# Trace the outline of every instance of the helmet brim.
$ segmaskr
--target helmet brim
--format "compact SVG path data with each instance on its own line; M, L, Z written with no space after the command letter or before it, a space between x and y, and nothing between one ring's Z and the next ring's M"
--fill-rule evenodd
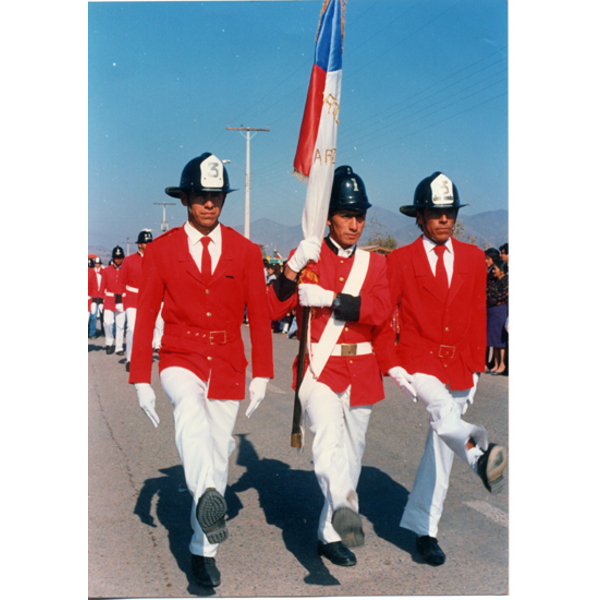
M170 196L174 198L180 198L180 192L193 191L191 190L185 190L179 187L165 187L165 193ZM198 191L209 192L217 192L221 191L226 194L233 192L238 190L229 188L224 190L219 190L207 188L202 188Z
M403 214L409 217L417 217L417 209L422 208L422 209L429 208L433 209L450 208L454 208L458 209L470 205L466 204L453 205L441 206L421 205L407 205L399 207L399 211Z

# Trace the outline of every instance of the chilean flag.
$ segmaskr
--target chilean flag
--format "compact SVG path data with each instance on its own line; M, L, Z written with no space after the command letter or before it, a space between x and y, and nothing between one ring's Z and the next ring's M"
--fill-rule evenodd
M294 173L304 180L308 179L308 186L302 225L305 238L311 237L324 238L331 190L334 175L341 88L343 27L346 0L324 0L317 35L314 61L307 98L294 164Z

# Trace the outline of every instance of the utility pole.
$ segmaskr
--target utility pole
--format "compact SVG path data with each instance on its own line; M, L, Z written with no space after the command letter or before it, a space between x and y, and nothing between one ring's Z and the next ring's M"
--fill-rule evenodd
M169 227L169 225L166 219L166 205L176 205L176 203L168 203L164 202L162 203L153 203L156 205L162 205L163 207L163 218L161 224L161 230L163 233L167 231Z
M246 174L245 197L245 211L244 236L248 239L250 239L250 230L249 232L250 224L250 140L256 133L250 137L250 132L269 131L269 128L251 128L247 127L233 128L227 126L227 130L246 131Z

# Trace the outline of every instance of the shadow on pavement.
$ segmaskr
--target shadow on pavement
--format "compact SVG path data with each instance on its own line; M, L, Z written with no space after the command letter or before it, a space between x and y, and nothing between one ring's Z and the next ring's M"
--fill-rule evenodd
M289 465L279 460L259 457L246 434L237 434L239 445L237 463L247 470L233 485L227 487L225 495L228 506L228 521L235 519L243 507L238 494L250 489L255 489L267 523L280 529L285 547L309 573L304 580L308 585L335 586L341 583L329 572L328 563L317 554L317 528L323 500L314 472L291 469ZM152 527L157 527L150 511L153 498L157 496L156 511L157 519L167 531L170 549L180 569L188 578L190 593L202 596L215 595L215 590L196 586L191 570L189 547L191 528L189 521L192 505L191 495L187 492L183 467L179 465L159 470L163 476L146 480L139 494L134 511L142 522ZM408 498L408 490L377 468L367 466L362 469L358 490L361 514L371 522L376 535L414 556L414 534L402 529L398 525Z

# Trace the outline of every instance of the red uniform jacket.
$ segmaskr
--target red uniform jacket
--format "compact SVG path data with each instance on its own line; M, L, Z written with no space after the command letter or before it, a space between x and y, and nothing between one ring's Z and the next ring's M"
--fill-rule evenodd
M125 289L122 274L122 267L118 269L111 265L103 269L100 290L101 297L104 297L104 310L116 311L115 303L116 305L115 295L121 295L124 301Z
M143 256L137 251L136 253L125 258L121 267L123 284L125 285L126 296L124 298L124 306L125 310L137 307L137 301L142 275L142 266Z
M452 279L446 301L440 298L436 289L435 280L421 238L412 243L396 250L387 256L388 273L392 302L399 308L399 344L393 349L393 333L386 332L385 355L382 359L385 371L398 364L412 374L417 372L432 375L454 390L463 390L473 387L473 373L484 371L486 346L486 283L487 273L483 251L475 246L451 239L455 255Z
M230 228L222 225L222 253L211 279L206 283L189 251L187 235L183 227L177 227L160 236L147 246L142 264L142 278L138 300L130 369L129 383L151 383L153 329L163 301L162 317L164 321L164 332L161 344L159 370L174 366L186 368L208 383L208 398L242 400L245 396L245 372L247 364L241 332L246 305L252 345L252 376L273 378L272 338L260 248Z
M96 274L93 268L88 267L88 313L91 308L92 298L95 297L94 293L97 286L95 282L96 278Z
M90 282L92 287L92 298L96 298L103 299L103 295L100 290L103 268L101 267L95 267L89 270L94 274L93 280Z
M372 342L377 352L377 340L383 329L389 328L392 311L386 272L385 259L380 255L371 253L368 271L361 289L360 315L358 321L347 321L337 343L350 344L365 342ZM351 385L350 402L351 406L374 404L384 398L383 382L375 353L350 357L334 356L329 358L318 380L339 394ZM338 255L323 241L319 262L311 270L317 277L315 283L324 288L338 293L342 291L354 262L354 256L346 259ZM298 304L297 291L288 299L282 302L278 300L273 286L270 286L268 296L272 319L276 320L281 318L295 307L299 332L301 329L303 308ZM332 308L312 308L312 317L310 329L312 342L318 342L332 312ZM293 388L296 388L297 356L293 368L294 375ZM307 358L305 368L309 367Z

